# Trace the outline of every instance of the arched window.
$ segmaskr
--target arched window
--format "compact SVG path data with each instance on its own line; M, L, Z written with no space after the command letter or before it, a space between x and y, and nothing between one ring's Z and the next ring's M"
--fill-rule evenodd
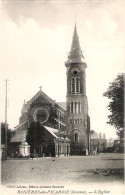
M68 108L70 109L70 113L72 114L75 113L76 114L81 113L81 102L79 101L77 102L71 102Z
M78 113L81 113L81 102L79 100L78 105Z
M71 102L71 114L73 114L73 102Z
M77 124L77 119L75 119L75 124Z
M72 78L72 83L71 81L72 87L72 93L75 93L75 78Z
M75 137L74 137L76 142L78 142L78 133L75 133Z
M75 102L75 113L77 113L77 102Z
M74 78L71 78L71 93L77 94L75 93L80 93L80 78L76 77L72 77Z
M76 93L79 93L80 91L80 78L76 78Z

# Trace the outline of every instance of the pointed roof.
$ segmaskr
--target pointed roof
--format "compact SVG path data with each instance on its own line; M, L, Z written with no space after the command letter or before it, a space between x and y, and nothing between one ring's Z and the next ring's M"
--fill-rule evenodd
M29 101L26 103L31 104L39 97L42 96L44 96L44 98L46 101L47 102L51 103L53 106L55 103L55 101L53 100L41 90L41 87L39 91L34 97L33 95L33 98Z
M82 62L82 58L84 58L83 54L82 53L79 41L78 33L77 32L76 24L75 22L74 32L72 42L70 53L68 57L68 62L75 62L73 63L77 62L75 63L79 62Z
M29 109L31 104L37 100L38 98L43 96L45 101L52 104L53 105L55 105L55 101L53 100L48 96L41 90L41 86L39 92L32 97L31 100L23 104L23 106L21 112L22 113L28 112Z
M57 102L57 103L55 102L57 101L53 100L41 90L41 86L39 92L32 97L31 100L30 100L27 102L26 103L24 102L21 112L21 113L25 113L28 112L29 109L31 104L36 101L39 97L43 97L44 101L50 103L54 106L55 104L55 106L59 105L58 106L62 108L60 109L66 110L66 106L64 105L67 103L61 102L63 103L59 102L61 103Z

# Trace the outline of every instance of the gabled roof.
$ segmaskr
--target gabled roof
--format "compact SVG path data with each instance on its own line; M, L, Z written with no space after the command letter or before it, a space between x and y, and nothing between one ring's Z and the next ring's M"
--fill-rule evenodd
M63 102L57 102L56 104L56 101L51 99L50 97L45 94L41 89L38 93L33 96L34 97L30 99L32 100L30 100L26 103L23 104L23 107L21 111L23 113L28 112L28 108L29 109L31 104L36 101L39 97L42 97L45 102L50 103L54 106L54 105L58 105L64 110L66 110L66 105L65 104L67 103Z
M28 108L29 109L31 104L39 98L40 96L44 98L43 99L47 102L52 104L53 106L55 103L55 101L53 100L48 96L41 90L30 99L32 100L30 100L26 103L23 104L23 107L21 111L22 113L27 112L28 112Z
M52 100L49 96L47 96L41 89L31 100L26 103L29 103L30 104L34 102L38 97L43 96L45 100L49 103L53 104L54 106L55 102L56 101Z

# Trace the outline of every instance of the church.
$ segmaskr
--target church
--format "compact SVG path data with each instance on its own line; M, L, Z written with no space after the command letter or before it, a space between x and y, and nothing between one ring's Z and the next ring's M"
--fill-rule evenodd
M72 41L71 48L67 61L65 62L67 79L67 87L66 102L57 102L53 100L49 97L42 91L41 87L37 94L34 95L28 102L24 102L21 112L21 116L19 119L19 125L15 127L11 141L16 155L24 157L25 156L35 155L39 157L46 156L52 156L57 157L57 156L80 155L88 155L90 151L90 119L88 113L88 105L86 93L86 78L85 69L87 68L87 64L84 61L84 57L81 50L77 29L75 24L73 37Z

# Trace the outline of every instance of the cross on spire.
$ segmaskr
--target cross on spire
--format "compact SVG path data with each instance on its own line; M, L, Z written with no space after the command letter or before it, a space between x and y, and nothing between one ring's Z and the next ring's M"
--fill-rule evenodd
M76 25L76 21L77 17L76 13L74 13L74 17L75 23Z
M42 87L43 86L38 87L40 88L40 92L42 88Z

